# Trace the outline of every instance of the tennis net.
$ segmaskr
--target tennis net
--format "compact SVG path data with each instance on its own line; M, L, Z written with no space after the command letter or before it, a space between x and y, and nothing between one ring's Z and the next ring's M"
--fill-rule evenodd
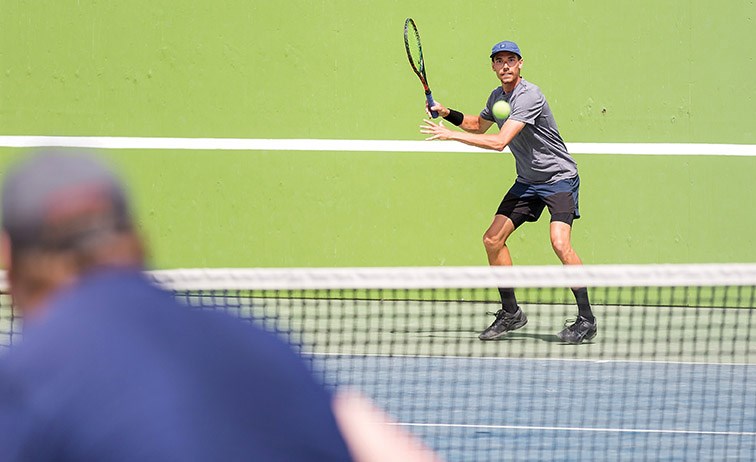
M183 270L153 271L150 276L188 305L206 309L222 309L283 335L307 359L320 379L329 386L354 388L371 397L397 421L450 461L492 460L504 457L515 460L653 460L756 460L756 264L481 268L390 268ZM578 313L570 287L588 287L598 325L597 338L579 345L566 344L555 337L566 321ZM514 287L528 324L496 341L481 342L477 335L492 322L500 304L496 287ZM0 317L0 341L8 344L20 338L20 321L9 314L5 296Z

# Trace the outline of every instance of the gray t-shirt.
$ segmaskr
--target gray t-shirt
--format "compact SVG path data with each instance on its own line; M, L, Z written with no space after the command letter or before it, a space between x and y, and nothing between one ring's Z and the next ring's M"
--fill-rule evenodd
M558 131L557 125L549 106L539 87L522 79L511 93L505 93L501 86L493 90L480 114L483 119L494 122L501 128L507 119L497 119L492 112L492 105L499 100L507 101L511 107L509 118L526 124L508 145L515 158L518 181L530 184L554 183L561 180L575 177L577 173L577 164L568 152L564 142Z

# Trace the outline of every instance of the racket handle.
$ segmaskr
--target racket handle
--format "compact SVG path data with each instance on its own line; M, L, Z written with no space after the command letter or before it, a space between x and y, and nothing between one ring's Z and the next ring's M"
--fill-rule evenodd
M430 108L434 106L435 102L430 91L429 90L426 94L426 98L429 110L432 118L437 118L439 114L435 111L430 110Z

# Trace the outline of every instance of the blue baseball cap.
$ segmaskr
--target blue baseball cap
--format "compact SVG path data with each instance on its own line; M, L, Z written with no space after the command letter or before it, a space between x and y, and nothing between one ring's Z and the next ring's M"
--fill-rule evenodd
M493 46L491 53L490 58L493 58L497 53L502 52L511 52L517 54L521 59L522 57L521 52L517 44L511 41L501 41Z

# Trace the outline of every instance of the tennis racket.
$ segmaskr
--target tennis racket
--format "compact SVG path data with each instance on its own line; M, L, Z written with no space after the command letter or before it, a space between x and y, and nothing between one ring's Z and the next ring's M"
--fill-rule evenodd
M422 83L425 93L429 109L435 105L430 88L428 84L423 56L420 37L418 30L414 22L411 18L407 18L405 22L404 31L404 41L407 54L411 67ZM439 114L435 111L431 111L432 118L437 118Z

